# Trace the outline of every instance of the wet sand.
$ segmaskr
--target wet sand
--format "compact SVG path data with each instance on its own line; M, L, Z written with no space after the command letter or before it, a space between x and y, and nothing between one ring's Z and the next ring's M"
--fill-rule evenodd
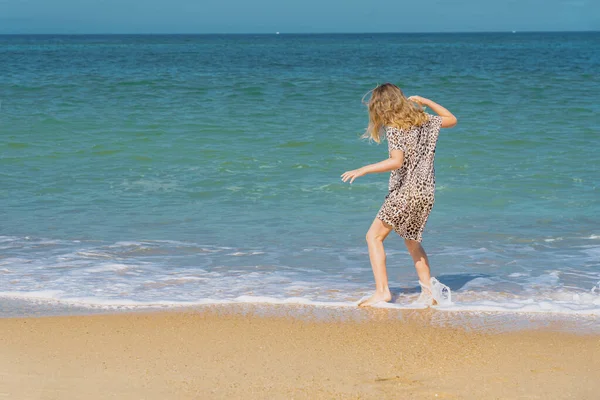
M295 313L281 312L270 313L263 308L214 307L194 310L103 315L0 319L0 399L226 399L600 399L600 335L568 333L545 329L498 332L432 325L435 310L417 311L418 318L404 318L385 310L368 310L333 316L310 309Z

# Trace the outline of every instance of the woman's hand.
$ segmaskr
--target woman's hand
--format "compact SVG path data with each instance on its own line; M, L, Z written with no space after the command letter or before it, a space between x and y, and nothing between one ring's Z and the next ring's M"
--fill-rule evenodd
M423 107L428 107L442 118L442 128L450 128L454 127L457 123L457 118L448 110L442 106L431 100L420 96L409 96L408 100L416 103Z
M363 176L367 173L366 172L363 168L359 168L359 169L348 171L344 173L341 175L342 179L343 182L347 182L349 180L351 185L355 179L359 177Z
M429 101L430 100L420 96L412 96L408 97L408 100L416 103L423 107L427 106L427 104Z

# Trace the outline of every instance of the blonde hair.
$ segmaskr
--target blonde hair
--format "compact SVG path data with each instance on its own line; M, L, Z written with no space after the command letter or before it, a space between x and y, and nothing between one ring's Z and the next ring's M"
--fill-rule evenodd
M390 83L385 83L377 87L363 97L363 103L367 104L369 115L369 123L365 133L361 137L371 139L378 143L381 143L381 132L384 127L394 127L399 129L408 130L416 126L420 126L427 122L429 118L420 105L407 99L399 87ZM364 99L370 94L371 93L369 101L365 103Z

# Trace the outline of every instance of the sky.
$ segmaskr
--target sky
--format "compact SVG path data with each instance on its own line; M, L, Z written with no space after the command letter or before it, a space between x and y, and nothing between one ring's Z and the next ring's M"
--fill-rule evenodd
M275 33L339 33L362 32L427 32L522 31L600 31L600 0L360 0L0 0L0 34L53 33L69 34L88 33Z

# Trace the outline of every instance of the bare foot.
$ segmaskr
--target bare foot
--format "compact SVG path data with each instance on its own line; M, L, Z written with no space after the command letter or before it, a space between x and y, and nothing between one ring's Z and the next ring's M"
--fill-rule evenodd
M387 292L376 292L374 295L358 304L359 307L364 307L371 306L377 303L382 302L389 302L392 298L391 294L388 290Z

